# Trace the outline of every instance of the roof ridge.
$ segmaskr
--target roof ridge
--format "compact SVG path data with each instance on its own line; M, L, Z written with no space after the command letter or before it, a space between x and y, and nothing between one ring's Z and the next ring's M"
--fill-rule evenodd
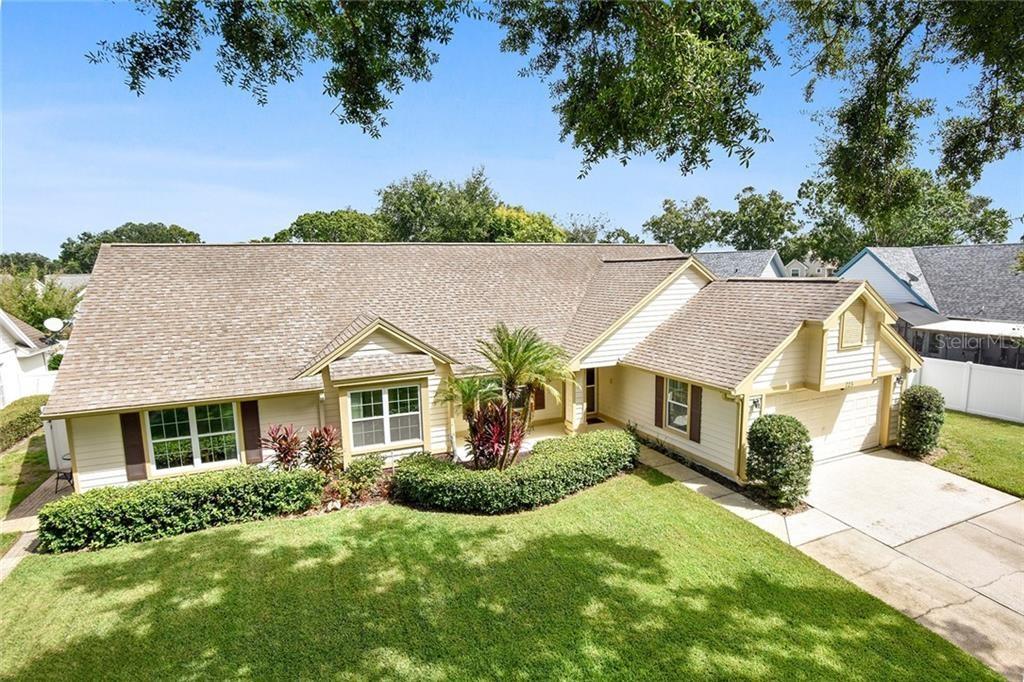
M119 248L146 247L168 247L179 248L210 247L214 246L221 247L289 247L312 246L472 246L508 247L557 247L561 248L576 247L625 248L659 248L672 247L672 244L652 243L622 244L611 243L553 242L442 242L408 241L370 242L363 241L349 242L258 242L211 242L189 243L150 243L128 242L106 243L101 246Z

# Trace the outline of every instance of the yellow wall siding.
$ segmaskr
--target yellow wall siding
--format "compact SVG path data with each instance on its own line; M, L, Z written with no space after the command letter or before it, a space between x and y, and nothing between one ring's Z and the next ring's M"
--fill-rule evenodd
M79 493L93 488L110 485L119 485L127 483L127 475L119 415L113 414L68 419L72 434L75 462L78 477Z
M816 375L812 378L810 374L812 367L812 339L815 330L804 329L761 373L753 382L754 392L789 387L810 381L816 381ZM815 353L818 348L814 347Z
M343 357L356 357L370 355L376 355L389 353L400 354L414 352L419 352L413 348L391 335L383 331L378 330L374 332L368 337L356 348Z
M681 276L656 296L632 318L584 358L581 363L580 367L593 367L613 365L629 352L658 326L683 305L709 281L702 275L693 269L687 269Z
M426 409L428 413L427 425L430 433L430 451L435 452L445 452L449 450L448 426L448 408L446 404L436 402L436 397L443 380L447 375L447 369L442 365L435 363L435 373L427 378L427 392L429 404L421 406L421 409Z
M632 368L620 366L600 370L599 385L609 386L605 394L613 398L599 402L602 413L622 423L633 422L642 433L657 439L685 454L692 455L709 463L724 471L736 476L737 412L737 403L726 398L722 392L708 388L703 389L701 420L701 443L694 443L684 434L669 428L658 428L654 426L655 394L655 378L653 374Z
M265 435L270 425L293 425L303 438L312 429L321 426L319 398L319 394L315 393L259 399L258 404L261 435ZM273 455L273 450L263 449L264 459Z
M877 371L881 374L903 371L904 363L903 359L899 354L887 341L882 340L880 344Z
M825 386L830 387L842 386L848 382L867 380L871 379L874 360L874 345L878 330L879 319L873 310L867 310L865 318L864 342L860 348L849 350L839 350L839 326L826 331L826 351Z

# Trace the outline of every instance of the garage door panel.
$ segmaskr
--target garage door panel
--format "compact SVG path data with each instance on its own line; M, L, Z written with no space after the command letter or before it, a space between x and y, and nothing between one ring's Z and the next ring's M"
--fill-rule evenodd
M879 412L881 389L879 383L853 389L821 393L805 390L769 396L766 402L766 411L794 416L808 428L816 460L831 457L879 446Z

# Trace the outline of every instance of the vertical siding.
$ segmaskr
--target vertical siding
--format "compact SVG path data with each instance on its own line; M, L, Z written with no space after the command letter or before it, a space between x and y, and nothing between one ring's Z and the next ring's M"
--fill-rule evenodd
M871 379L874 360L874 344L878 331L879 317L871 310L866 310L865 321L864 342L860 348L849 350L839 350L839 325L827 331L825 340L827 345L825 376L825 385L831 387L840 386L848 382Z
M79 492L106 485L118 485L127 483L127 476L119 416L115 414L87 417L79 417L68 420L71 427L71 437L78 476Z
M683 305L707 283L706 279L693 269L688 269L674 282L656 296L630 320L601 344L587 355L581 363L581 367L593 367L611 365L617 362L629 352L645 337Z
M767 390L777 387L793 386L808 381L811 365L810 361L812 346L811 342L813 334L811 329L804 329L760 375L755 380L752 387L756 390Z
M654 426L654 375L637 369L620 366L603 370L609 386L608 394L614 394L614 398L601 403L601 411L608 416L623 423L633 422L643 434L657 439L679 451L714 465L723 471L736 475L737 417L738 403L726 398L724 393L705 387L703 394L701 421L701 444L690 441L686 435L670 428L659 428Z

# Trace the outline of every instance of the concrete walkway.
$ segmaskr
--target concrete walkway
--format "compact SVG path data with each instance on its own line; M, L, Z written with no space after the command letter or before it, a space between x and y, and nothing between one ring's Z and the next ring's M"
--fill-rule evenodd
M639 459L805 553L873 595L956 644L1008 678L1018 680L1024 675L1024 501L886 450L864 453L814 466L808 510L783 517L665 456L644 446Z
M72 493L72 488L66 481L62 481L58 490L56 484L56 474L53 474L20 502L16 508L9 513L7 517L0 521L0 532L21 532L34 531L38 529L38 512L45 504Z

